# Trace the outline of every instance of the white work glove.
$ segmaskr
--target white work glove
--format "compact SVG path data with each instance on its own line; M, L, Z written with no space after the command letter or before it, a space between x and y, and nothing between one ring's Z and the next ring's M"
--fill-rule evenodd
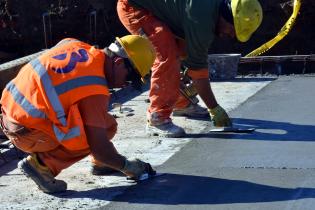
M147 163L135 158L129 158L131 159L126 159L125 162L124 166L121 170L121 172L122 172L128 176L130 178L134 180L140 180L138 179L142 176L141 175L148 173L147 174L151 175L156 172L154 171L149 163Z
M229 117L225 110L219 105L218 104L215 108L211 109L208 110L214 125L214 126L219 127L231 127L232 125L231 119Z

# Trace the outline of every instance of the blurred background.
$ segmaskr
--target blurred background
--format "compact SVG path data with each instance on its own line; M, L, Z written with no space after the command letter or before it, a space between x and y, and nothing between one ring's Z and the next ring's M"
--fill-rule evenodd
M67 37L73 37L97 46L103 47L110 43L116 36L120 36L128 33L121 24L117 16L116 9L116 0L44 0L0 0L0 63L31 54L52 46L57 43L60 39ZM247 43L240 43L234 40L215 40L210 51L212 53L240 53L244 56L275 36L280 29L290 16L292 12L293 1L289 0L260 0L264 13L263 23L259 29ZM279 55L314 54L315 50L315 0L302 0L302 6L297 21L292 30L286 37L264 55Z

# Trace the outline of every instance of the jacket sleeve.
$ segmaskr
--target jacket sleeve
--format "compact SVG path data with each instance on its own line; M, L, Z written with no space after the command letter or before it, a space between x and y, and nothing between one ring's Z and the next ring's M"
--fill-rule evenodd
M203 69L208 67L208 51L214 39L215 35L215 30L218 17L218 1L196 1L191 3L189 9L185 11L186 14L183 21L184 22L183 29L186 43L187 57L184 61L184 65L190 69L197 70Z

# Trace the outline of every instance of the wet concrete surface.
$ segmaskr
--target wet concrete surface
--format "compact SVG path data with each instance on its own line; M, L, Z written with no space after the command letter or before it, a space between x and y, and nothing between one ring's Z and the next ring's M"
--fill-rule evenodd
M251 134L207 134L208 126L202 135L191 135L192 140L165 163L157 168L164 175L143 182L126 190L124 194L115 197L113 202L106 206L106 209L217 209L293 209L310 210L315 208L315 115L314 109L315 105L315 99L313 91L315 87L315 76L283 76L271 83L231 113L235 123L241 127L253 127L257 130Z

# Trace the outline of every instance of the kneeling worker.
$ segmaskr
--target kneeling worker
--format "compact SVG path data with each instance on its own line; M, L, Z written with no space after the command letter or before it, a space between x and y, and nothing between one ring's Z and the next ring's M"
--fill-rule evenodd
M14 145L30 155L19 162L18 166L26 176L32 179L42 191L49 193L62 192L68 188L65 181L54 179L61 171L89 155L93 156L92 161L97 170L108 169L117 170L134 179L139 178L142 174L152 170L150 164L134 158L128 159L117 152L111 140L117 131L117 124L114 118L109 114L107 109L110 97L109 88L123 87L128 80L136 87L141 86L141 81L149 72L155 58L155 52L151 44L146 38L136 35L128 35L118 39L107 48L100 50L88 44L75 39L64 39L55 46L24 66L13 80L8 83L2 94L1 103L1 128Z

